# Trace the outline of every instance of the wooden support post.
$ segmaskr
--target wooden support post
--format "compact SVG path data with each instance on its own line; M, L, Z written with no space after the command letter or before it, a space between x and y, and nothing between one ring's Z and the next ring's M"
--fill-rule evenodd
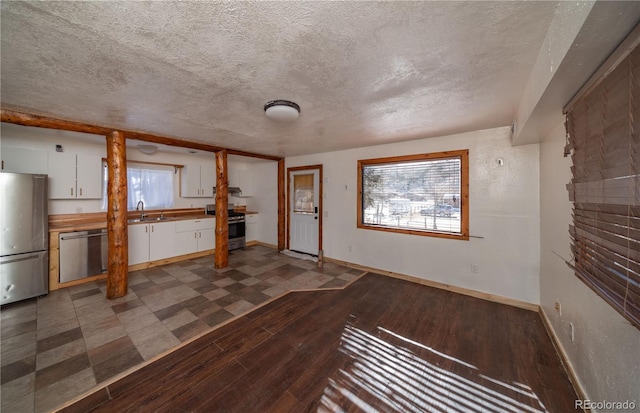
M214 264L215 268L224 268L228 266L228 180L227 157L227 150L222 150L215 153L216 169L216 188L215 203L216 215L215 238L215 249Z
M119 131L112 131L107 136L107 154L108 176L107 192L108 206L107 215L108 249L109 253L108 264L108 271L106 296L109 300L125 296L127 292L128 272L128 239L127 216L127 178L126 155L126 140L123 133Z
M281 251L285 249L286 242L285 240L286 236L285 225L286 209L285 172L285 163L283 158L278 161L278 190L278 243L277 248Z

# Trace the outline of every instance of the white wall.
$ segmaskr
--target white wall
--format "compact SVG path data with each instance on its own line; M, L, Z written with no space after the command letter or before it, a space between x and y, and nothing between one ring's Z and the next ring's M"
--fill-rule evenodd
M259 223L258 240L259 241L273 245L277 245L278 199L278 188L277 179L278 165L277 161L259 161L251 164L254 176L254 196L246 199L247 210L258 212Z
M562 156L565 143L564 125L559 124L541 144L540 181L541 238L540 302L543 310L549 319L554 330L589 399L593 401L615 401L636 400L636 407L640 402L640 330L633 327L611 307L575 276L570 268L556 254L570 260L570 241L568 230L571 219L571 208L566 187L571 178L571 158ZM571 341L569 322L575 326L575 342ZM555 311L555 300L561 301L561 314Z
M505 127L456 135L312 155L286 158L286 168L321 163L325 177L323 207L328 214L323 220L323 250L327 257L413 276L532 303L539 303L539 148L538 144L512 147L510 143L510 129ZM476 238L464 241L383 232L356 228L357 160L372 158L469 148L470 158L470 234ZM479 264L479 274L470 272L471 264ZM497 165L498 157L504 160L504 166Z

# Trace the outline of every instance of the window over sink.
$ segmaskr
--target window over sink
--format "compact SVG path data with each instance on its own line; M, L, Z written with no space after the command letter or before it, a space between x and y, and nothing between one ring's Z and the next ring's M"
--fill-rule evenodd
M127 181L128 191L127 210L135 210L138 202L143 201L145 209L154 209L171 208L174 204L174 166L160 165L137 164L131 161L127 166ZM102 210L107 211L107 192L108 170L106 162L103 162L103 180L102 203Z

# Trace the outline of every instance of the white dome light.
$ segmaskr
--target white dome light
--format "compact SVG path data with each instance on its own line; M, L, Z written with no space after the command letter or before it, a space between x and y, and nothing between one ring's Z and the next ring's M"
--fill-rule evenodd
M284 100L272 100L274 101L267 102L264 106L265 113L267 117L273 120L284 122L290 122L295 120L298 118L300 111L300 107L295 103L290 101Z

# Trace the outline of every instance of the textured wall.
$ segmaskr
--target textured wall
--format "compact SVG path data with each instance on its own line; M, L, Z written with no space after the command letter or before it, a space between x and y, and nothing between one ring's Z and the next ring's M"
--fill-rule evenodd
M539 302L539 192L538 145L511 146L509 128L498 128L456 135L314 155L286 158L286 167L315 164L323 164L323 173L328 182L324 183L324 210L329 214L324 220L323 243L325 256L342 260L533 303ZM470 153L470 234L484 238L464 241L381 232L356 228L356 182L357 160L378 157L462 149L467 148ZM470 272L471 264L479 264L479 274ZM504 160L504 166L497 165L498 157Z
M571 220L571 207L565 185L571 178L571 160L562 156L565 140L564 126L560 124L546 140L541 143L540 182L541 228L541 248L540 299L542 308L549 319L556 334L588 397L594 401L615 401L636 400L636 407L640 401L640 331L633 327L575 276L572 271L555 253L569 260L570 256L568 227ZM571 341L569 322L575 325L575 342ZM561 315L554 308L556 299L561 302Z

